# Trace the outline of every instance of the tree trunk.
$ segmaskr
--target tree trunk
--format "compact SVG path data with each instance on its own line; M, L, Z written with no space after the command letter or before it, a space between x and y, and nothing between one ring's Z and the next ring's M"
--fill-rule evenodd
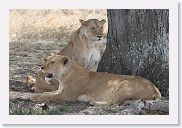
M115 9L107 10L108 20L108 33L107 37L108 41L106 50L101 61L99 65L98 71L110 72L120 74L139 75L144 77L150 80L158 87L162 94L162 96L168 98L169 75L169 71L168 67L169 63L169 37L168 39L169 33L169 19L168 21L169 14L169 10L156 10L152 9L148 10L127 10L125 9L121 10Z

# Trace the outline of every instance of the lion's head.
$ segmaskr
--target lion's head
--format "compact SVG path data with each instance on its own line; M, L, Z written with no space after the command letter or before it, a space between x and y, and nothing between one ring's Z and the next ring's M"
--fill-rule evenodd
M82 23L81 30L81 34L85 36L86 38L92 41L97 41L102 40L103 34L103 29L105 22L106 24L106 20L103 20L105 19L99 21L98 19L90 19L86 21L82 20L80 20L81 25Z
M60 79L58 78L63 75L68 67L68 66L70 59L68 57L59 55L54 55L50 57L44 59L44 63L42 68L47 75L45 76L48 78L56 78Z

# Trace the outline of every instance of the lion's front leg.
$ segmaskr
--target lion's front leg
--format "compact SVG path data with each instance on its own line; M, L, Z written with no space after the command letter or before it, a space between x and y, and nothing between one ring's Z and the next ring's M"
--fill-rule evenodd
M47 95L58 94L63 93L63 85L61 81L59 79L59 84L60 82L58 89L59 90L48 92L44 92L43 94Z
M63 93L60 93L55 91L53 92L48 92L41 94L37 94L32 97L31 98L32 101L39 101L44 102L45 101L52 102L61 101L59 102L63 101Z
M50 101L48 102L62 101L63 99L63 85L61 81L59 79L59 86L58 90L49 92L45 92L42 94L37 94L31 98L31 100L36 101Z

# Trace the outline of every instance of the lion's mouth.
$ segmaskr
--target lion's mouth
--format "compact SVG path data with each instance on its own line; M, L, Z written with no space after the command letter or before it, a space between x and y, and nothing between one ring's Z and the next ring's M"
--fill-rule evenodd
M53 74L51 73L47 73L49 74L45 75L45 79L46 81L50 81L53 77Z

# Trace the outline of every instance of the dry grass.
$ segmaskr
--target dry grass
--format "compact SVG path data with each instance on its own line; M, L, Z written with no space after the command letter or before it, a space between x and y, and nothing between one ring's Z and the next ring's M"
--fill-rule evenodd
M73 115L77 114L80 115L101 115L103 114L118 115L122 113L120 112L128 106L113 106L109 107L105 106L93 106L87 103L81 102L77 102L71 103L71 102L48 104L47 110L43 109L43 107L36 107L40 103L33 102L29 99L34 93L25 85L24 81L27 75L32 75L34 76L39 69L42 62L42 58L47 56L52 52L59 52L68 42L71 33L76 30L80 26L79 19L83 19L85 20L93 18L102 19L107 19L106 10L11 10L10 13L9 27L10 31L9 36L10 40L9 55L9 71L10 75L9 86L9 115L32 115L36 114L42 115L46 114L53 115L60 115L64 114L69 115L69 114ZM105 26L105 34L107 31L107 23ZM157 113L152 112L153 115ZM161 114L167 114L165 113L158 113ZM145 112L141 114L146 114Z
M99 19L106 19L107 21L107 14L106 10L88 10L84 9L72 10L62 9L64 10L10 10L10 15L9 26L10 32L9 34L10 42L21 42L27 40L39 40L59 42L63 42L63 43L68 41L72 32L78 29L80 25L79 20L79 19L83 19L85 20L94 18ZM105 26L105 34L107 30L107 23Z
M58 52L68 43L71 33L79 28L80 24L78 19L82 19L86 20L92 18L103 19L107 19L106 10L10 10L9 25L9 37L10 41L9 50L9 70L10 74L9 87L9 105L10 107L9 112L11 115L32 114L82 114L82 111L91 106L87 103L83 103L77 102L78 103L49 104L50 110L45 111L35 107L37 103L29 101L29 99L34 93L30 91L30 89L26 87L24 81L27 75L32 75L34 76L39 69L42 63L42 59L48 55L52 52ZM107 25L104 27L107 28Z

